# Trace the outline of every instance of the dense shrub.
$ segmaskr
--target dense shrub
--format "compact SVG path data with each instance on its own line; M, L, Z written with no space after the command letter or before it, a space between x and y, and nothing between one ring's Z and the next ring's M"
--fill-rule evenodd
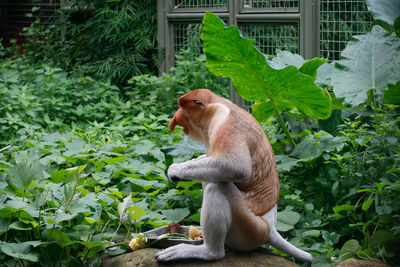
M207 70L204 64L205 57L193 58L186 53L178 57L176 68L171 69L171 74L165 74L160 77L150 75L134 76L130 81L131 85L125 87L126 96L121 96L119 88L108 83L98 81L88 76L83 75L82 71L76 70L69 74L60 69L44 63L31 65L25 58L10 58L0 62L0 144L5 144L18 140L23 140L39 131L63 131L73 129L83 129L95 123L108 127L115 124L121 124L123 135L128 136L136 134L129 125L151 115L155 117L163 115L172 116L176 108L176 99L184 93L197 88L209 88L223 95L227 96L229 92L227 81L216 77Z
M302 214L302 219L296 225L295 230L285 233L293 243L305 244L308 249L322 255L319 259L321 263L332 260L332 257L340 261L348 257L375 258L385 259L393 263L398 262L400 233L398 228L400 217L399 195L400 159L400 123L398 110L387 106L383 109L371 114L358 113L345 120L335 138L326 132L308 133L298 146L302 153L292 153L291 156L296 156L299 160L296 165L288 166L293 158L277 156L279 162L281 182L281 198L280 205L283 209L292 211Z
M38 18L29 28L26 28L24 34L28 41L24 52L35 62L45 61L69 71L75 66L84 64L84 68L93 76L104 81L110 81L114 84L124 85L131 76L147 73L157 73L157 52L156 43L157 21L156 0L129 1L125 0L118 1L92 0L76 1L69 1L68 8L60 10L59 19L49 27L44 27ZM35 9L37 14L41 9Z
M184 134L179 130L170 135L168 125L172 113L176 108L176 96L192 88L185 88L185 81L195 79L188 70L202 71L202 80L195 83L200 87L208 86L222 90L220 81L205 71L202 59L178 63L174 71L177 75L165 75L161 78L148 76L133 78L136 87L127 87L128 97L122 98L117 87L80 75L78 71L68 74L60 69L44 64L31 65L23 58L16 59L8 58L0 62L0 239L0 259L7 265L28 265L33 262L48 265L66 264L74 266L100 264L105 251L112 256L127 251L125 244L132 237L131 233L142 231L184 219L189 224L199 224L199 211L201 203L201 184L194 182L175 185L168 181L165 172L173 158L160 148L175 143ZM137 95L139 82L153 89ZM186 155L182 160L191 156Z

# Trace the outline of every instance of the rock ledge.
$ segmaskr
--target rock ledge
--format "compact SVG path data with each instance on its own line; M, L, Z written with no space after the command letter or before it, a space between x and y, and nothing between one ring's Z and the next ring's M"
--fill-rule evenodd
M250 267L254 266L277 267L297 267L298 265L279 256L273 254L265 249L260 249L250 252L244 253L240 253L227 250L225 258L219 261L211 262L207 262L195 260L191 260L169 263L158 263L155 259L155 254L161 249L149 248L143 249L113 257L107 257L103 260L102 267L140 267L167 266L185 266L198 267L202 266L215 267L223 267L246 266Z

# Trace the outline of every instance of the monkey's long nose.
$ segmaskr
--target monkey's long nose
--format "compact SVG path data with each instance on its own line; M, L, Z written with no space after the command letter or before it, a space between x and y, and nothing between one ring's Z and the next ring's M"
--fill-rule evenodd
M174 131L175 128L177 124L176 117L174 116L170 122L169 125L170 130L173 131Z

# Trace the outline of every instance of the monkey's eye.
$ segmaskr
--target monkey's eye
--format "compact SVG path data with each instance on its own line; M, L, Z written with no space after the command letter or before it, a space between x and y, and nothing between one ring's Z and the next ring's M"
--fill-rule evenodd
M203 103L201 101L197 100L195 100L194 103L200 105L204 106L203 105Z

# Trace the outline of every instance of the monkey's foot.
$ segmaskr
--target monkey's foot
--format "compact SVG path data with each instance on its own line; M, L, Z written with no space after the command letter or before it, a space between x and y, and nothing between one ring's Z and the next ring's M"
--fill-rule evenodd
M167 249L156 254L156 258L158 262L165 262L181 260L186 259L197 259L210 261L222 259L224 256L224 251L220 253L213 252L203 244L204 245L196 245L180 244L167 248Z

